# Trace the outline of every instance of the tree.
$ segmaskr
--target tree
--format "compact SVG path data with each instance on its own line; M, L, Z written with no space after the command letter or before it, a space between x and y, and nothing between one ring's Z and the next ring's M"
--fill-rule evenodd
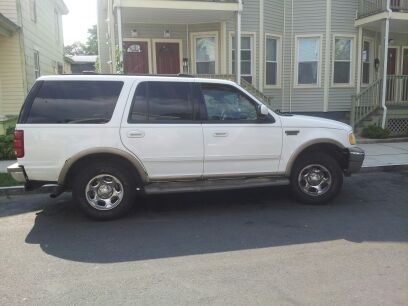
M78 41L64 47L64 51L65 55L97 55L98 53L98 46L97 31L97 27L98 26L94 25L92 27L88 29L88 36L87 40L85 44L81 42Z

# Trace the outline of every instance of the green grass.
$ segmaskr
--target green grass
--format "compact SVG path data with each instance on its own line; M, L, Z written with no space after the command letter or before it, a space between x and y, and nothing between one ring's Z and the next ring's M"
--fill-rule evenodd
M13 179L8 173L0 173L0 187L18 186L20 186L23 184L20 182L18 182Z

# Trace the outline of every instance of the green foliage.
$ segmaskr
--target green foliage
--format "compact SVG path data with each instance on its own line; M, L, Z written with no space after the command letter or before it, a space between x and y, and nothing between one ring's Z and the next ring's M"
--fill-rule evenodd
M98 44L97 31L97 27L98 26L94 25L92 27L88 29L88 36L87 40L85 44L81 42L78 41L64 47L64 54L67 55L97 55L98 53Z
M371 125L363 129L362 134L363 137L373 139L381 139L388 138L390 135L390 131L374 125Z
M23 184L16 181L7 173L0 173L0 187L3 187L18 186Z
M0 160L12 160L16 158L14 154L13 145L13 137L14 127L9 127L11 128L8 128L5 135L1 135L0 138Z
M122 74L124 73L123 62L121 60L120 51L119 46L116 46L116 53L115 51L116 57L116 73L118 74Z

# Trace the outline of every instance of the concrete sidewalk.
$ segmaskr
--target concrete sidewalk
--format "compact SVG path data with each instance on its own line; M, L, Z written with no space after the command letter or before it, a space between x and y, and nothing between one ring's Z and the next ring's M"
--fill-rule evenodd
M363 166L368 168L375 167L379 167L401 165L408 165L408 142L399 142L395 143L386 143L364 144L357 145L366 151L366 157ZM7 172L7 167L15 162L11 160L12 161L0 161L0 173L4 173Z

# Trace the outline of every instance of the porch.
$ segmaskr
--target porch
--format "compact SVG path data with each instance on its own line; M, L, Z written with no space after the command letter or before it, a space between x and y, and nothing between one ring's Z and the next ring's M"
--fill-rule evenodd
M234 74L236 82L240 83L242 75L241 70L241 53L237 52L230 56L227 50L232 52L248 41L244 39L235 41L231 45L227 45L234 33L241 34L241 18L242 4L237 0L189 0L153 0L149 1L135 0L114 0L113 5L111 26L114 45L111 46L112 54L112 71L130 74L153 74L172 75L181 74L217 75ZM244 78L251 83L252 79L251 72L246 73L244 65ZM229 55L231 65L227 65L226 59Z
M389 129L393 135L408 134L408 32L408 0L361 0L359 7L358 18L355 23L359 30L358 63L361 69L358 73L358 83L357 94L352 97L351 124L358 129L368 125L373 124Z

